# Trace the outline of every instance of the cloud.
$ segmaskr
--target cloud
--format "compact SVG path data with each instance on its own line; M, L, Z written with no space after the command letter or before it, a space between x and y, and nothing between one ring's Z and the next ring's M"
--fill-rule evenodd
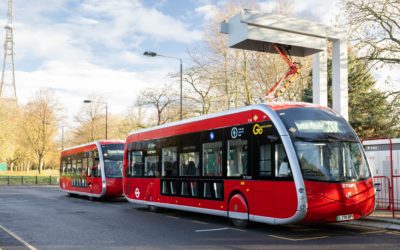
M141 1L129 0L88 0L76 1L60 0L54 1L46 0L32 0L30 1L15 1L14 12L14 30L16 77L17 96L20 103L25 103L41 88L49 88L53 89L70 116L69 120L78 112L83 100L93 93L97 93L105 97L109 103L111 111L119 112L135 102L136 96L141 89L170 81L167 73L177 71L179 66L161 59L157 60L142 57L144 45L151 47L179 44L185 46L201 39L202 32L191 23L182 21L179 17L161 12L153 7L145 7ZM6 5L4 1L0 5L1 14L5 16ZM0 43L4 41L5 31L1 29ZM5 18L0 20L1 24L6 22Z
M156 40L168 40L188 44L201 39L201 31L192 28L187 24L174 17L165 14L154 8L148 8L142 5L139 1L119 0L86 0L80 7L82 11L82 15L88 16L92 18L97 17L100 25L94 26L92 30L94 34L103 39L107 37L112 39L119 38L123 38L130 35L144 35Z
M137 94L143 89L150 86L156 86L166 81L170 81L166 75L168 71L165 69L140 72L115 70L84 62L76 63L61 61L48 61L42 68L33 72L16 71L17 79L17 90L18 98L24 103L33 96L36 91L41 88L49 88L54 90L62 105L66 108L66 112L72 116L78 113L84 99L93 94L98 94L104 97L105 101L109 103L110 109L114 112L120 113L135 102Z
M283 6L287 6L289 12L294 12L297 16L308 19L315 20L328 25L332 25L334 20L336 16L339 12L339 0L326 1L314 0L292 1L288 1L271 0L265 1L259 3L260 7L260 11L266 12L270 12L279 7L280 3Z
M203 16L204 21L206 21L210 20L214 18L216 13L218 13L218 7L215 5L211 4L207 4L196 8L195 11L197 13Z

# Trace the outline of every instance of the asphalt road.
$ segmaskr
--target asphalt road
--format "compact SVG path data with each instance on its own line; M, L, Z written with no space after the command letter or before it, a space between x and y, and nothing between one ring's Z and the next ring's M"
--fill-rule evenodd
M160 213L149 212L146 208L133 205L123 200L94 201L81 197L68 197L56 187L10 187L0 186L0 249L133 249L255 249L395 249L400 249L400 232L355 226L344 224L335 224L312 226L291 225L287 226L273 226L261 224L253 224L249 229L237 229L224 218L208 216L171 210L164 210Z

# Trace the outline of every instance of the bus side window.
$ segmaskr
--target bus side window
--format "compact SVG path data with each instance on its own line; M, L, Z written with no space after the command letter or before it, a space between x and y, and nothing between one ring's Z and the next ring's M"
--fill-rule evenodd
M67 171L66 171L69 175L72 171L72 169L71 160L68 160L67 163Z
M177 147L168 147L166 148L162 148L162 176L177 176L178 171L177 156Z
M99 162L99 160L95 158L94 160L93 158L92 172L92 176L95 177L101 177L101 172Z
M285 150L282 144L275 144L275 176L279 178L287 178L292 176L291 170Z
M77 175L80 176L82 175L82 159L78 159L77 162Z
M199 176L199 152L182 152L184 153L180 153L180 176Z
M204 143L203 146L203 175L206 176L221 176L222 174L222 141L218 141L216 142Z
M233 177L234 176L238 176L247 175L247 140L235 139L237 140L228 140L228 144L227 147L228 151L227 170L227 176Z
M261 144L263 145L259 145L259 176L264 177L271 177L272 175L272 159L271 148L271 144Z
M154 155L150 156L146 156L145 159L145 176L158 176L158 167L159 163L158 162L159 156L157 155Z
M74 160L76 159L72 160L72 173L75 175L77 173L77 169L76 160Z
M86 176L87 174L88 164L88 160L87 158L83 158L82 162L83 166L82 172L82 176Z
M128 166L126 169L126 176L129 177L138 177L143 176L143 151L139 150L135 151L129 151L128 154Z
M65 160L63 160L62 163L61 174L64 175L65 175L65 174L67 170L67 164Z
M88 163L87 176L92 176L93 159L94 158L88 158Z

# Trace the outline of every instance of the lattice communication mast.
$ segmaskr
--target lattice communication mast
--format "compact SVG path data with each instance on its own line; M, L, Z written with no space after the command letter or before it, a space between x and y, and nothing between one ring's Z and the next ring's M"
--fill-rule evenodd
M16 88L15 83L14 60L14 51L13 46L14 48L13 35L13 26L12 21L13 11L12 7L13 3L13 0L8 0L8 10L7 15L8 17L8 21L5 27L6 31L6 35L4 45L4 52L2 73L0 89L0 99L4 99L11 100L17 102Z

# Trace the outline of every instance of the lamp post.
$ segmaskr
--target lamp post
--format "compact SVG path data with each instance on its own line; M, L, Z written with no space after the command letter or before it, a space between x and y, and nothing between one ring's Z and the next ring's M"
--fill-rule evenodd
M64 148L64 124L61 128L62 132L61 130L62 134L61 143L61 148L63 152Z
M146 51L142 54L145 56L153 57L158 56L168 58L175 59L180 61L180 120L184 119L183 118L182 104L183 100L182 93L182 76L183 70L182 63L182 59L177 57L162 55L152 51Z
M108 137L108 107L107 102L100 102L89 100L84 100L83 103L95 103L104 104L105 106L105 138L107 141Z

